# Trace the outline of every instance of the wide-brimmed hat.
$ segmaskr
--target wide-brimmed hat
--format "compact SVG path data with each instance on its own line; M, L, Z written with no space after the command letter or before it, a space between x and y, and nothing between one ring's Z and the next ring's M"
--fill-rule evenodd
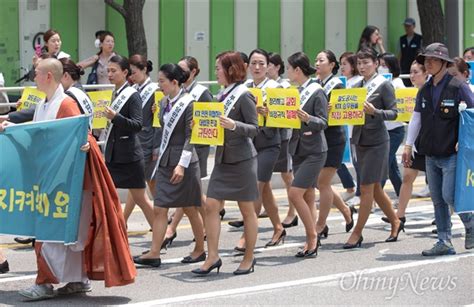
M433 43L429 45L428 45L424 51L416 57L416 61L421 64L424 64L425 57L432 57L440 59L445 61L449 63L453 63L454 62L449 56L448 49L444 44L440 43Z

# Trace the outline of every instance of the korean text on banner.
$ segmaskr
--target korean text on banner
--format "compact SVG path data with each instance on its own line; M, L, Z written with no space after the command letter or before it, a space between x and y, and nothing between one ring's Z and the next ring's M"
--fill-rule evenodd
M21 104L18 108L17 110L24 110L32 108L32 107L37 105L38 103L46 98L46 94L33 87L26 87L23 91L22 95L20 99L21 100Z
M365 114L363 110L365 99L366 101L367 89L365 88L353 88L349 89L334 89L331 93L331 97L330 101L331 109L328 115L328 126L351 125L363 125L365 122Z
M211 102L195 102L193 105L193 117L194 125L192 131L191 142L192 144L215 145L223 145L224 141L224 128L220 124L219 117L224 114L224 104Z
M397 90L396 88L395 93L397 104L398 115L396 121L403 122L409 122L412 116L415 107L416 97L418 90L417 88L402 88Z
M40 241L45 241L71 243L76 242L82 201L86 153L79 150L86 143L89 123L89 119L86 115L58 120L28 123L11 126L0 133L0 146L2 154L0 161L0 224L0 233L14 235L33 237Z
M97 91L87 92L90 98L94 105L94 112L93 119L92 123L93 129L101 129L106 128L107 124L107 119L105 116L105 107L110 106L112 97L112 90L106 90L102 91Z
M152 127L158 128L161 127L159 116L160 110L160 102L164 97L164 93L161 91L156 91L155 94L155 110L153 118L153 122Z
M297 112L300 106L300 99L298 90L294 88L285 89L281 88L266 88L267 96L267 106L269 110L266 122L267 127L288 128L301 129L301 122L297 116Z

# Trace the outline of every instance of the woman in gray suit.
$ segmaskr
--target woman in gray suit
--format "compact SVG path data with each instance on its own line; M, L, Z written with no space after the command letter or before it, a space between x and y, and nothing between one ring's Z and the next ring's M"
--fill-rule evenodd
M194 98L183 90L181 86L190 75L185 72L176 64L166 64L160 67L158 78L158 83L165 96L160 103L161 141L157 166L154 173L156 177L156 189L154 199L155 206L154 210L155 214L153 225L152 249L143 255L134 257L134 263L156 267L161 266L160 251L166 233L168 212L169 208L182 208L189 219L196 239L196 244L193 252L182 260L183 263L192 263L203 261L206 257L204 250L204 235L202 222L197 209L201 204L201 189L199 163L198 157L194 145L190 144L191 134L191 126L193 114L193 104Z
M297 114L301 122L301 128L293 130L289 146L293 161L294 178L289 193L290 200L294 205L305 227L306 235L306 245L294 256L303 258L310 257L315 257L320 244L315 228L317 214L315 203L315 193L316 181L325 163L328 149L326 139L323 130L327 128L327 116L328 102L322 87L314 80L309 77L315 73L315 69L311 66L308 56L300 51L288 57L288 77L291 82L298 84L300 93L300 109Z
M359 168L361 196L360 208L357 223L348 241L344 244L343 248L348 249L360 247L363 240L362 232L370 214L374 199L390 221L392 227L391 234L385 242L393 242L397 240L399 232L403 229L403 225L397 217L390 200L381 185L381 181L388 178L389 137L384 120L395 120L397 116L396 102L394 89L390 82L382 76L377 74L378 60L374 51L370 49L365 49L357 52L357 67L363 79L353 87L366 87L368 92L364 105L365 119L365 124L360 126L354 126L352 137L352 142L356 147L356 157Z
M220 117L220 124L225 130L223 147L218 145L215 156L215 165L209 183L205 208L206 215L205 224L208 246L208 256L204 264L199 268L191 271L196 274L205 275L215 269L219 272L222 262L218 253L218 245L220 230L220 221L219 214L220 208L225 200L232 200L237 201L245 224L244 234L246 243L246 251L238 269L233 274L238 275L253 273L255 263L254 252L257 236L258 227L257 218L253 204L258 199L257 178L257 153L251 139L258 134L258 123L255 98L249 92L247 88L243 83L246 77L246 71L244 63L238 52L225 52L218 55L216 59L216 75L218 83L225 87L218 98L224 105L224 115Z

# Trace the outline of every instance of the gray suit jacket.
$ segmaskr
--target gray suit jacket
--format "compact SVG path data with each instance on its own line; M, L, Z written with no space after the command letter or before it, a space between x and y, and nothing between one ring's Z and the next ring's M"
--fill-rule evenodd
M191 128L191 124L193 117L193 103L190 103L182 115L178 120L176 125L172 133L167 147L160 160L160 166L165 167L174 167L178 165L183 150L192 152L191 163L198 162L198 157L193 144L190 144L192 130ZM164 129L164 116L166 107L168 103L168 98L163 98L160 103L160 123L162 127L160 130L160 140ZM181 95L184 95L184 91Z
M307 124L302 122L301 129L294 129L290 140L289 149L291 156L306 156L318 153L326 152L328 148L325 136L324 131L328 126L327 116L328 102L325 94L323 90L318 90L311 96L302 109L310 115L310 119Z
M366 100L373 104L376 109L374 116L366 114L365 119L365 125L354 126L353 130L352 139L352 144L367 146L380 144L389 140L389 136L384 121L387 120L394 120L397 116L395 93L394 89L391 83L387 80L379 86L371 96ZM362 87L362 81L354 86L357 87Z
M248 92L241 95L234 105L228 116L236 122L236 129L232 131L226 128L224 134L224 146L217 146L215 157L216 164L226 163L229 164L247 160L257 155L257 153L251 139L257 135L258 131L258 123L255 98Z

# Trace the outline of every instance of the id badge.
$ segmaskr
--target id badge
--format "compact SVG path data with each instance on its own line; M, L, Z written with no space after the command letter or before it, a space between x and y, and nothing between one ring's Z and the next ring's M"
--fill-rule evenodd
M450 100L446 99L447 100L443 100L441 103L441 106L444 107L453 107L455 106L455 102L454 100Z

